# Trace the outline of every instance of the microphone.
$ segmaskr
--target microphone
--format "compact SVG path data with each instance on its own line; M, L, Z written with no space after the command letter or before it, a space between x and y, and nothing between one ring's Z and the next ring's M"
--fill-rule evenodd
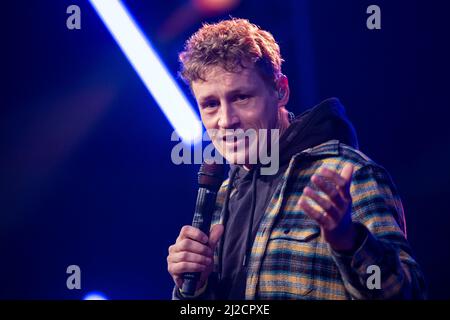
M223 181L224 171L224 164L209 164L203 162L198 173L198 183L199 187L196 202L192 226L199 229L207 235L209 235L209 231L211 223L212 216L215 209L215 205L217 193ZM184 281L182 287L181 292L183 295L192 296L195 294L197 283L200 277L201 272L195 272L191 273L184 273L183 276Z

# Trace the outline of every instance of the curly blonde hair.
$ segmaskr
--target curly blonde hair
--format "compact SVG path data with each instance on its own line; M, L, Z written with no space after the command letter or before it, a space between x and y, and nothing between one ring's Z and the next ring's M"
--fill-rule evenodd
M253 63L265 81L271 85L276 87L276 82L281 74L281 66L283 59L281 58L280 49L272 34L259 28L257 25L251 23L245 19L234 18L213 24L205 24L194 34L186 41L184 51L179 54L179 59L181 63L180 77L189 85L195 80L205 80L205 71L212 66L220 66L230 72L237 72L246 66L247 62Z

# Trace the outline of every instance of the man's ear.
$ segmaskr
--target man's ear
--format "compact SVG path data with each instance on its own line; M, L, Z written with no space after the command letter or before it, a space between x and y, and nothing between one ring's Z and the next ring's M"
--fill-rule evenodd
M290 92L288 80L288 78L284 75L283 74L278 78L276 86L278 98L278 107L283 107L287 105L289 100Z

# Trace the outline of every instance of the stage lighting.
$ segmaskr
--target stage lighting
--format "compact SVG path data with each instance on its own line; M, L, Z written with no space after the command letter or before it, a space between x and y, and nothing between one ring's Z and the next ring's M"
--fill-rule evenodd
M198 142L201 140L202 132L201 122L190 103L180 89L135 21L124 5L118 0L89 0L92 5L140 77L151 94L154 98L169 121L181 138L186 142Z
M104 294L100 292L90 292L92 293L88 293L83 299L84 300L108 300Z

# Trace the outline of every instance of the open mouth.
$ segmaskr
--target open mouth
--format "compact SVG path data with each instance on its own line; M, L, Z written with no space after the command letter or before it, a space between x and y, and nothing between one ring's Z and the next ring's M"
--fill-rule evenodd
M245 136L244 132L235 132L230 134L219 135L219 140L221 136L222 141L227 142L231 142L238 141L242 140Z

